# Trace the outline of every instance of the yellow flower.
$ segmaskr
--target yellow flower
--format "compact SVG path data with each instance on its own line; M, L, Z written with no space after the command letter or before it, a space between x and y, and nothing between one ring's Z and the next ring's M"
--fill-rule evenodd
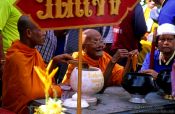
M62 107L62 104L61 100L54 100L50 98L49 99L46 105L42 105L36 109L35 108L35 113L33 114L64 114L64 112L66 109Z
M51 73L49 73L53 60L51 60L48 65L46 69L44 70L37 66L34 66L34 69L38 75L41 81L43 82L44 86L44 90L46 98L46 102L48 100L49 94L49 88L51 87L52 83L52 79L54 75L55 75L58 70L58 67L52 70Z

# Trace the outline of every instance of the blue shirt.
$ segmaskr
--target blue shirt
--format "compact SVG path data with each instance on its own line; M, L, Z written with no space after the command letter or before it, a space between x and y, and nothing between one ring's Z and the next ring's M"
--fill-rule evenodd
M159 73L161 70L168 69L172 69L172 66L174 62L175 56L173 58L168 65L164 65L166 64L162 62L161 61L162 65L159 64L159 59L160 51L158 50L156 50L154 54L154 65L153 69L157 72ZM150 63L150 53L148 53L145 58L144 62L143 62L141 70L145 70L149 69Z
M158 20L159 25L166 23L169 23L175 25L175 0L166 0L164 4L163 5L162 10L161 8L160 14Z

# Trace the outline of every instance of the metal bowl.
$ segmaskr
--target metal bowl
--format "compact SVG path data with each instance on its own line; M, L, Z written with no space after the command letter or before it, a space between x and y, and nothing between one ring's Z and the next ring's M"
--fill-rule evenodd
M123 78L122 83L121 83L123 88L132 95L132 98L128 101L136 103L146 103L145 99L144 101L144 96L150 92L154 91L155 89L155 83L152 76L147 74L141 73L127 73Z
M171 70L170 69L166 69L161 71L160 71L157 77L156 82L159 88L162 89L165 94L170 95L171 95L172 90L171 81Z

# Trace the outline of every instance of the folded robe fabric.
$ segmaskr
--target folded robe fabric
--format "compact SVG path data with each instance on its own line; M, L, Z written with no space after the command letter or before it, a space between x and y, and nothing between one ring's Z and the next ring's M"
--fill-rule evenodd
M82 55L82 60L87 62L89 66L97 67L101 69L104 74L104 70L105 71L108 64L112 58L110 55L105 52L104 51L102 57L99 58L99 60L95 60L91 59L83 50ZM116 85L120 85L122 80L122 77L124 72L124 68L118 64L115 64L114 69L113 67L112 75L108 83L109 86ZM62 83L67 84L71 83L70 82L70 77L72 72L75 67L74 65L70 64L69 63L68 69L63 79ZM72 56L74 57L72 58L78 59L78 54L79 56L78 52L74 52Z
M17 113L18 114L28 114L27 104L32 100L36 99L43 98L45 97L43 84L36 73L34 69L34 66L38 66L42 68L43 69L45 69L45 64L41 56L37 50L28 47L19 41L17 41L12 44L11 48L8 49L6 56L6 61L4 69L4 73L2 78L3 82L2 101L2 103L3 107L7 109ZM54 89L56 89L58 93L59 97L61 93L61 90L58 85L57 87L55 84ZM51 90L50 93L51 95Z

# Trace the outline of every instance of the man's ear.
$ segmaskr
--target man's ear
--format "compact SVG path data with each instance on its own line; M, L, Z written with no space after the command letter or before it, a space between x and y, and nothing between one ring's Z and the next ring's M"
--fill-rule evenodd
M30 29L28 27L26 30L26 35L29 37L31 37L32 34Z

